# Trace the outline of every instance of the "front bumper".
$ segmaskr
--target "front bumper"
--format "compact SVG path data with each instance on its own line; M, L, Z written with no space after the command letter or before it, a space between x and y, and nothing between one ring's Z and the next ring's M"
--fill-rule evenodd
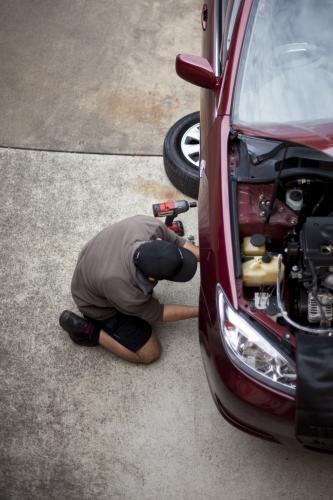
M210 317L203 301L200 308L199 331L201 348L203 361L211 392L214 400L219 410L226 420L241 430L261 438L268 440L297 446L301 446L295 439L294 421L295 417L295 398L289 395L281 393L258 381L240 370L230 359L227 355L221 339L218 326L213 326L210 321Z

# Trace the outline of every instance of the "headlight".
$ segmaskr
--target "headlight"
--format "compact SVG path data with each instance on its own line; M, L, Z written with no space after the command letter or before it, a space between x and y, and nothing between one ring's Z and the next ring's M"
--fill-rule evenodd
M251 373L254 377L279 389L290 394L294 394L296 385L296 371L295 364L284 354L275 347L260 333L255 329L253 325L235 311L229 303L219 283L217 286L217 304L219 319L221 336L228 354L232 360L247 372Z

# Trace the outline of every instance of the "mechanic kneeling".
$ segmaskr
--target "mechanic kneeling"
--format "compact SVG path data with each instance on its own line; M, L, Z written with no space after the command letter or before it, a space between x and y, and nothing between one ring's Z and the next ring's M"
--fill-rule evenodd
M153 290L159 280L165 279L178 282L188 281L194 276L199 258L199 248L171 231L160 221L152 217L138 215L113 224L102 231L86 244L79 256L72 280L71 289L73 298L83 318L66 309L61 315L59 321L62 328L67 331L74 342L86 346L95 346L100 345L127 361L147 364L159 359L161 348L156 336L152 334L151 324L161 321L176 321L198 316L198 307L170 304L161 304L153 295Z

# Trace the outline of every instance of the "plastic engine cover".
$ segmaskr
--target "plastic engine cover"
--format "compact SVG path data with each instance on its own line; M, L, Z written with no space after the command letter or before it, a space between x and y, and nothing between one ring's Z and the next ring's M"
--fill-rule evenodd
M304 258L307 262L308 258L313 262L315 266L319 266L328 267L333 265L333 217L310 217L306 219L301 232L301 242Z

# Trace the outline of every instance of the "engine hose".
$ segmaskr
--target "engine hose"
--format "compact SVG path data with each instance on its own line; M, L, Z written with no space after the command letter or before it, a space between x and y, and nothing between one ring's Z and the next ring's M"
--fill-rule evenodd
M322 203L325 197L325 193L324 192L312 210L311 215L312 216L313 216L319 207Z
M286 311L281 298L280 287L281 282L280 277L281 272L282 254L279 254L277 258L278 258L278 270L277 275L276 288L277 306L282 316L285 320L288 323L292 326L300 330L308 333L320 335L321 334L328 334L333 335L333 327L329 328L312 328L299 324L291 319L288 315L287 311Z

